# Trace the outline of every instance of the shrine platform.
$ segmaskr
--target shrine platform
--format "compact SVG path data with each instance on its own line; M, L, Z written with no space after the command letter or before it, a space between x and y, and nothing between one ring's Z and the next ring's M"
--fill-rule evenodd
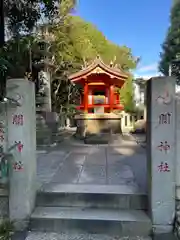
M80 114L75 116L75 118L77 122L77 127L76 136L80 138L80 139L85 138L88 136L95 136L99 137L99 136L99 135L106 133L112 134L113 133L121 133L121 114L108 113L104 113L100 114L101 113L95 114L88 113L86 114ZM106 137L104 136L103 138L106 139L104 138L110 139L108 135ZM97 144L102 142L101 141L99 143L97 138ZM108 143L108 141L105 141L105 143ZM100 137L101 138L102 138L101 136Z

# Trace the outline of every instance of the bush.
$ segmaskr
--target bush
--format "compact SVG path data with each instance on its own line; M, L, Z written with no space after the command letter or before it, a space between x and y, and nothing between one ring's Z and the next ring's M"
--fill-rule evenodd
M7 219L5 220L3 220L0 224L0 240L10 240L13 238L11 238L13 234L15 229L14 228L14 223Z

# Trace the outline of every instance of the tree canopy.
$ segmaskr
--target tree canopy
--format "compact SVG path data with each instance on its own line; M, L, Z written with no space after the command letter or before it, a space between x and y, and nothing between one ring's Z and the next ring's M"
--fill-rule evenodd
M68 29L68 36L70 40L71 45L83 62L83 63L87 62L88 63L93 60L98 55L100 55L104 62L108 65L112 60L116 66L117 64L124 69L132 69L136 67L136 62L132 55L131 50L125 46L121 47L107 40L103 33L98 30L93 24L85 21L81 18L77 16L70 16L67 25L71 26ZM60 42L63 40L59 41Z
M39 21L50 21L51 23L55 20L61 20L62 17L64 17L63 13L67 14L66 13L66 12L73 9L76 4L76 0L23 0L19 1L5 0L4 3L4 12L6 24L8 28L14 36L15 35L22 33L27 33L31 32L38 22ZM61 6L67 10L61 14L60 10Z
M177 1L174 1L172 6L170 18L170 25L164 42L162 45L162 51L160 54L161 59L159 65L159 69L164 75L168 75L169 69L169 67L172 63L172 74L177 78L177 82L179 85L180 81L180 63L176 65L175 61L180 57L180 0L175 0Z
M137 63L136 59L132 56L131 49L125 46L121 47L107 40L103 33L98 30L93 24L85 21L78 16L70 16L66 20L64 26L56 26L54 33L56 41L56 52L55 50L57 66L59 63L59 70L63 67L60 65L68 62L69 66L66 72L67 75L59 76L57 81L56 80L56 85L62 85L62 81L59 82L59 77L62 80L62 77L67 79L67 76L74 72L78 71L89 64L99 55L100 55L103 61L108 65L112 60L114 66L119 67L127 71L135 68ZM121 98L125 106L128 105L127 110L133 110L134 106L133 86L132 82L132 78L130 77L120 92L122 96ZM61 101L61 98L58 99Z
M6 14L6 19L9 28L12 32L13 37L7 42L6 47L1 53L5 62L2 63L7 67L7 75L11 77L16 76L16 73L23 75L31 65L33 66L44 57L53 63L52 74L52 97L55 110L68 104L77 104L78 95L80 91L79 87L73 85L68 80L68 76L72 73L80 70L92 61L99 55L106 64L110 64L112 60L114 66L119 67L129 72L136 67L137 61L133 56L131 51L132 50L125 46L119 46L108 40L93 24L88 22L77 16L72 16L71 13L75 6L76 0L61 0L58 6L56 5L58 1L34 0L29 1L23 0L18 6L15 2L11 7L7 5ZM122 100L126 108L130 110L133 109L134 103L132 78L130 77L121 90ZM43 15L48 18L52 16L53 22L50 21L43 25L43 28L47 29L51 39L47 40L43 34L39 34L42 29L38 24L34 35L29 34L42 16ZM42 50L39 49L39 44L41 41L46 43L46 48ZM17 17L18 13L20 13L20 17ZM27 2L30 3L25 7ZM27 16L28 10L30 15ZM47 45L49 46L47 51ZM6 5L9 0L7 0Z

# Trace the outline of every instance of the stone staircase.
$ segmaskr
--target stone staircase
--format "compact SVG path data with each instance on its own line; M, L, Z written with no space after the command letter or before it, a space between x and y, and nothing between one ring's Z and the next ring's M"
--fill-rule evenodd
M147 197L145 194L138 192L136 188L132 186L114 186L76 185L61 185L49 184L37 194L36 207L31 216L29 228L29 233L26 239L29 240L47 240L51 239L56 240L74 240L78 239L87 240L98 240L103 239L108 240L129 239L133 240L142 239L150 239L152 228L151 222L146 212L147 208Z

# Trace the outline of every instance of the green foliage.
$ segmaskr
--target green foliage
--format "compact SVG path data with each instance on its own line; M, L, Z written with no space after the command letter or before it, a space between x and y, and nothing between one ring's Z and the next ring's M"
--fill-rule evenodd
M36 36L32 36L26 35L28 36L24 36L17 38L13 38L6 42L5 46L1 50L1 56L2 60L0 63L0 70L2 67L6 73L7 77L17 78L18 77L24 77L25 73L29 71L30 71L31 60L32 61L32 65L37 62L41 60L40 59L44 58L44 52L40 50L39 42Z
M130 49L124 46L122 47L118 46L107 40L103 34L92 24L83 20L83 19L77 16L68 16L65 21L63 25L55 26L54 33L56 40L55 46L56 44L55 58L57 63L59 63L58 76L58 80L55 80L56 86L60 85L62 86L55 98L57 105L57 98L58 100L58 106L64 104L63 101L66 101L67 97L63 98L65 88L64 84L69 86L70 83L67 80L69 74L76 72L85 67L99 55L106 64L110 64L113 60L113 64L127 71L136 67L137 62L133 57ZM123 100L124 104L131 109L133 108L133 90L132 79L130 78L125 85L121 93L124 95ZM76 87L76 95L72 94L71 99L77 98L79 93ZM66 71L62 70L65 62L69 62L68 67L66 63ZM61 83L64 79L66 83ZM54 89L58 90L56 87ZM63 87L63 92L61 90Z
M8 0L4 0L4 12L6 23L6 25L12 36L18 36L25 33L26 34L30 33L33 31L34 27L36 27L38 22L48 22L52 23L54 22L61 21L61 19L68 15L66 14L73 10L75 5L76 5L76 0L26 0L16 1Z
M0 224L0 240L10 240L12 235L13 234L15 229L14 230L14 226L13 222L12 222L7 219L5 220L3 220Z
M169 67L170 64L180 56L178 56L180 53L180 1L175 1L173 5L171 10L170 21L170 26L168 30L167 35L164 42L162 46L162 51L160 55L161 59L159 65L159 69L164 75L168 75ZM180 64L173 64L172 68L173 74L173 75L177 77L177 83L180 83Z
M20 77L24 76L24 73L29 70L32 60L32 67L46 55L50 60L53 57L52 88L52 101L54 110L64 109L66 112L67 106L80 104L78 101L81 88L74 85L68 81L68 76L72 73L80 70L92 61L99 55L106 64L110 64L112 60L114 66L119 67L127 71L136 67L137 61L132 55L131 50L125 46L121 47L107 40L105 36L92 24L83 20L81 17L70 15L75 6L76 2L75 0L61 0L58 8L55 6L56 0L52 1L40 0L31 0L29 4L25 7L27 0L23 0L18 6L15 3L10 6L6 5L6 11L9 11L7 21L12 32L17 37L8 41L2 55L4 60L8 62L10 66L4 65L8 76L13 77ZM49 34L54 37L50 42L50 49L47 51L40 51L38 42L43 39L43 35L40 36L41 40L37 35L31 36L27 35L23 36L18 35L23 28L23 32L30 32L43 13L47 17L52 16L53 21L55 16L57 21L52 24L46 24L45 28L48 28ZM132 79L130 78L121 91L123 97L122 97L125 107L132 109L133 107L132 98L133 92ZM37 72L34 68L34 79L37 79ZM39 10L39 2L43 6ZM29 11L29 15L25 14ZM16 15L20 14L18 18Z
M124 110L131 113L135 111L134 93L133 89L134 90L132 78L130 78L125 82L124 86L120 89L120 97L121 101L124 106Z
M87 62L88 63L95 59L96 55L100 55L104 62L108 65L112 60L115 66L117 64L126 70L132 69L136 67L136 62L132 55L131 50L125 46L121 47L107 40L105 36L92 24L83 20L83 19L77 16L70 16L68 20L68 36L70 44L71 43L70 47L71 51L70 51L71 55L75 54L80 58L83 63ZM66 28L67 26L63 26ZM73 53L72 51L73 47Z
M19 39L12 39L7 42L5 46L2 50L1 54L6 62L6 72L7 76L12 77L20 77L24 76L24 74L28 65L29 56L28 45L28 39L26 38L23 38ZM18 74L19 76L16 75Z
M6 21L8 28L14 36L21 34L19 33L23 32L27 32L25 33L31 32L36 24L43 16L47 18L52 18L52 19L56 17L58 13L58 9L57 4L60 1L56 0L49 0L51 1L43 0L30 0L32 1L27 0L17 1L5 0L4 3L4 10Z
M0 72L1 76L3 75L7 75L6 74L10 66L9 62L1 55L0 60Z

